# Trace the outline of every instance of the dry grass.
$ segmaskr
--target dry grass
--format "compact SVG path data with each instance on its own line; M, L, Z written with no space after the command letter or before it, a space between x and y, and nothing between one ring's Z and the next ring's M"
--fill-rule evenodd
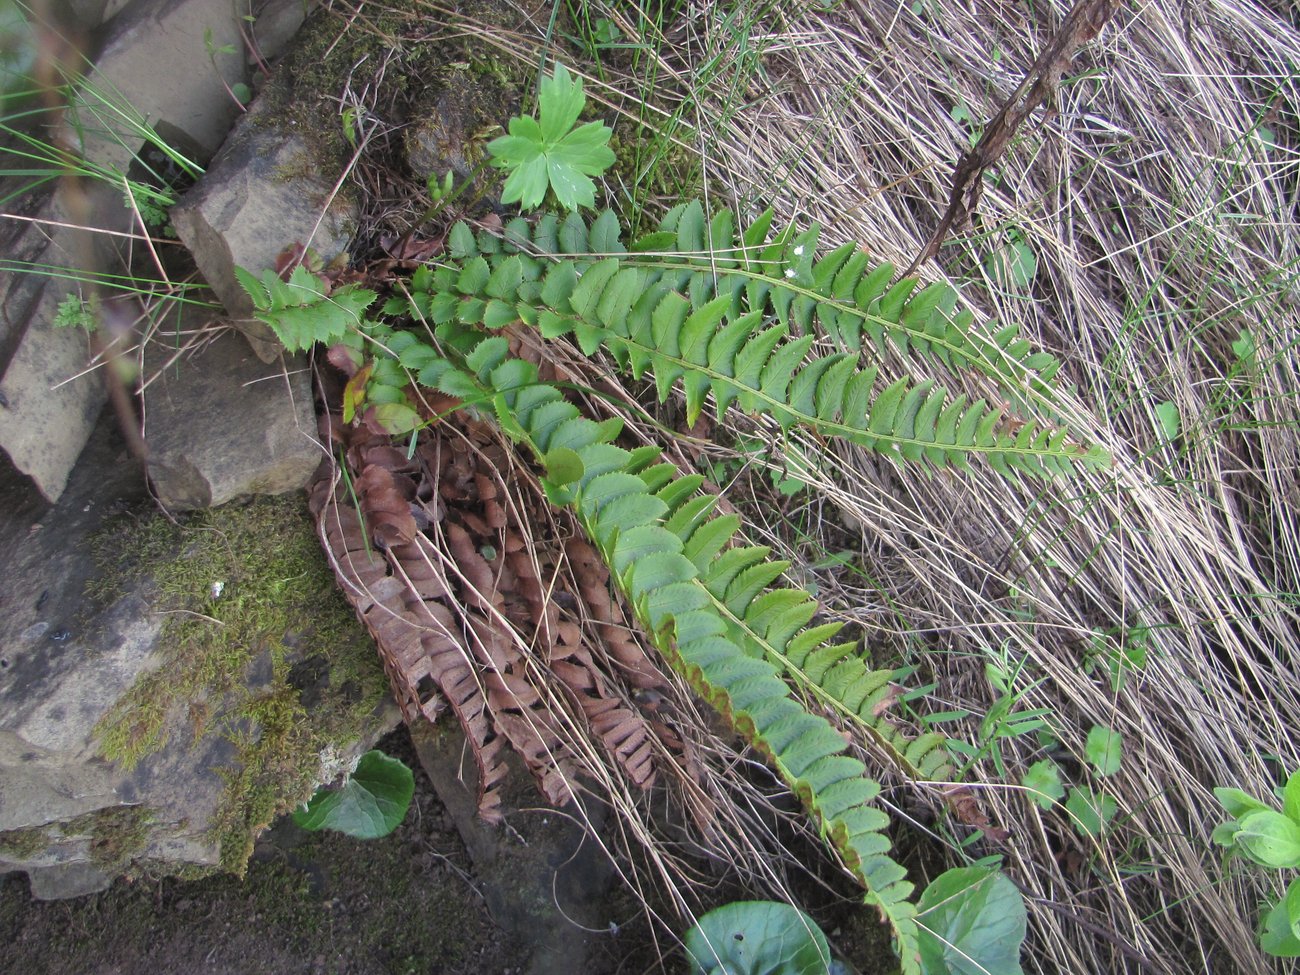
M1045 487L1008 484L988 473L926 477L849 449L821 458L810 478L822 494L803 522L821 520L828 535L855 528L863 572L822 593L835 613L864 624L874 644L915 648L910 658L938 683L930 709L968 708L974 715L957 733L971 737L995 694L983 672L989 650L1025 659L1023 706L1050 708L1076 782L1084 780L1083 737L1094 722L1118 728L1127 741L1122 771L1096 785L1116 797L1120 816L1103 842L1084 841L1060 813L1044 814L1017 790L1015 775L1043 754L1030 740L1007 745L1009 781L984 762L973 770L993 818L1012 829L1006 865L1031 900L1030 971L1274 971L1253 946L1258 904L1280 889L1235 865L1225 868L1208 837L1221 812L1209 788L1229 784L1263 796L1296 764L1297 535L1296 268L1297 92L1300 34L1283 13L1264 4L1212 1L1192 7L1162 1L1122 10L1061 86L1053 115L1036 114L988 183L978 226L948 245L922 276L950 281L982 316L1013 322L1068 363L1071 421L1117 454L1113 476ZM678 87L682 137L706 155L713 184L742 204L774 205L785 218L824 223L827 243L853 240L903 266L918 252L944 209L955 159L1016 84L1068 9L1063 5L851 2L826 10L752 4L741 34L730 5L698 5L659 48L660 76ZM1119 688L1082 665L1097 633L1113 646L1147 629L1150 661ZM990 257L1004 251L1014 231L1031 247L1039 266L1030 286L1018 289L989 276ZM1154 409L1176 403L1182 434L1166 439ZM1258 351L1243 363L1231 347L1246 330ZM798 539L789 519L772 526L772 538Z

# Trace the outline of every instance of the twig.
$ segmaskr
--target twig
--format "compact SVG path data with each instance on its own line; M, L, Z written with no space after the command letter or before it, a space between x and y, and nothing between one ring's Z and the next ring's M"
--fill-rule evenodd
M924 248L908 268L904 276L912 275L920 265L934 257L953 226L964 226L978 207L983 191L983 172L1001 157L1011 140L1030 113L1041 105L1051 105L1054 101L1060 77L1080 47L1097 36L1118 7L1120 0L1078 0L1050 43L1034 62L1025 78L991 121L974 147L963 154L954 171L952 188L946 210Z

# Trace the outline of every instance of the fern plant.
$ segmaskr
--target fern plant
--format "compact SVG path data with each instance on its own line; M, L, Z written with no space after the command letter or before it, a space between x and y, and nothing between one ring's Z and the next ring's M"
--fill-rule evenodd
M357 367L345 396L345 410L400 436L436 420L419 390L429 387L494 416L504 432L537 459L549 500L570 509L599 551L649 639L751 746L766 756L891 927L904 973L921 972L925 929L918 926L907 872L889 854L888 815L871 804L881 788L832 723L803 703L805 694L862 730L911 778L945 778L951 770L941 736L929 734L910 740L880 714L891 672L870 670L849 644L834 643L839 624L813 625L819 607L803 590L774 587L789 564L769 559L769 548L742 544L739 517L717 514L718 498L702 493L700 475L682 476L653 449L619 447L621 422L590 420L529 362L511 356L507 330L531 326L547 339L570 336L589 357L605 350L630 376L652 378L661 401L680 389L692 423L711 400L718 421L734 408L765 418L783 432L797 426L922 465L964 468L980 457L1000 473L1046 478L1110 464L1105 451L1074 441L1057 419L1052 380L1060 364L1007 328L988 332L954 310L955 296L940 285L918 290L912 279L889 285L894 271L847 245L816 258L818 230L773 232L770 212L739 232L730 210L707 219L698 201L671 210L656 231L627 247L612 212L588 224L577 214L512 220L498 236L459 224L450 231L446 258L415 272L405 292L382 305L387 321L418 323L414 330L359 316L339 334L339 316L375 301L374 293L352 288L319 299L318 338ZM929 357L944 366L972 368L998 381L1007 404L1036 410L1039 420L947 390L933 381L885 380L861 359L865 350ZM275 286L246 275L262 319L299 346L307 340L297 306L274 307Z

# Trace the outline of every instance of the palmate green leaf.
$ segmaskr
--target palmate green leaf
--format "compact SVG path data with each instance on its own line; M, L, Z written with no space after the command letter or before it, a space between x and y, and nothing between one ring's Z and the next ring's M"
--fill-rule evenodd
M578 119L586 101L581 78L574 77L563 64L557 64L552 76L543 79L539 87L539 115L541 140L554 144L566 135Z
M539 94L539 119L516 117L510 120L507 134L489 142L487 148L494 166L510 171L502 191L502 203L518 203L525 210L540 206L549 186L562 207L571 211L594 205L595 185L590 177L602 173L614 163L615 157L607 144L612 132L603 122L591 122L573 129L586 102L581 79L573 77L564 66L557 64L554 73L542 81Z
M306 830L332 829L360 839L371 839L386 836L396 828L404 818L414 793L414 779L411 771L404 763L374 749L362 756L355 770L338 789L321 788L306 805L293 813L294 822Z

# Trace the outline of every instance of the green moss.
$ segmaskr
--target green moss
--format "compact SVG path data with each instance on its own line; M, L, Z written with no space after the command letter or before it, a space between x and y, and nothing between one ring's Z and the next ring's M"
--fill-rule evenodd
M312 171L341 172L355 151L345 131L342 97L347 90L362 91L372 83L367 102L389 121L418 123L420 119L400 117L425 89L436 90L445 78L462 71L473 78L476 85L492 91L496 116L508 102L498 97L503 92L516 93L530 74L530 67L510 58L498 57L467 31L447 28L429 16L427 6L408 0L398 0L379 11L348 19L322 9L302 30L284 64L263 95L271 107L267 124L287 121L310 142L313 156ZM519 14L508 4L483 0L462 11L464 16L480 23L518 26ZM421 179L429 174L415 173Z
M388 689L373 643L337 589L301 496L260 500L199 513L176 525L160 515L116 523L96 540L97 559L120 580L151 578L153 608L167 618L159 643L162 665L141 679L96 728L103 756L130 767L183 733L195 740L218 734L233 747L233 763L219 771L227 787L213 828L224 868L242 873L256 834L278 816L309 797L316 784L322 752L354 741Z
M95 863L108 868L120 867L132 861L146 847L154 819L153 810L146 806L124 806L103 808L76 818L58 826L59 832L66 837L89 837L89 855Z
M50 843L48 827L30 827L22 829L0 831L0 857L16 862L21 862L33 859L46 851Z

